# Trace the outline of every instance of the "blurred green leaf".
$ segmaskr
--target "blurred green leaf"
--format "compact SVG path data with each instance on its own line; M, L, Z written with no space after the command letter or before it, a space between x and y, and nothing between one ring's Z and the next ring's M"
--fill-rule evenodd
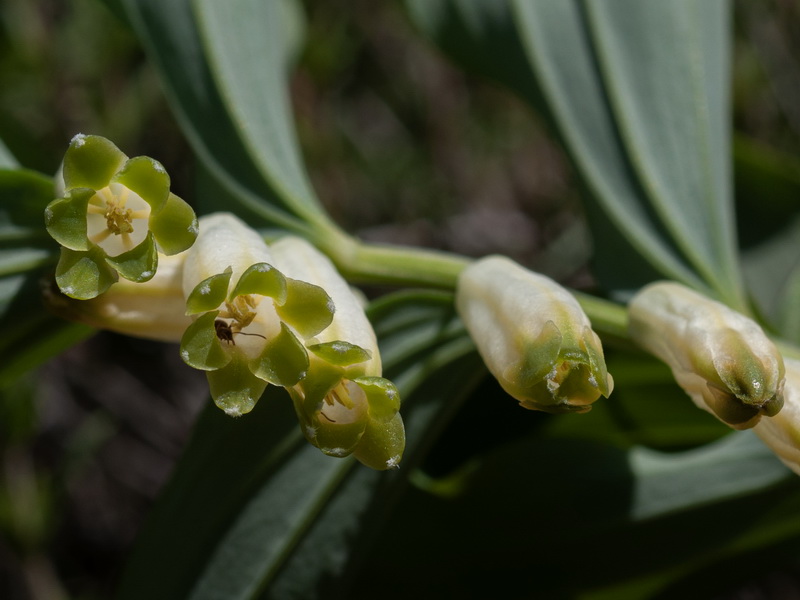
M292 112L288 97L286 72L292 57L292 41L297 37L295 33L297 18L287 14L287 8L296 7L294 2L263 2L259 0L236 0L222 3L211 0L194 0L193 5L212 73L221 92L222 100L240 137L265 179L284 201L297 212L313 219L319 211L319 205L306 174L293 126Z
M800 234L800 217L795 217L774 233L772 237L760 244L747 250L743 255L743 266L748 286L758 307L766 321L778 335L792 341L800 342L800 338L792 337L800 332L790 324L797 318L798 297L797 292L797 279L800 274L800 245L798 241Z
M174 477L151 518L123 577L119 598L278 598L307 597L356 567L357 548L370 538L405 485L408 469L417 464L463 396L483 374L468 339L452 335L437 343L437 332L448 329L455 316L447 294L406 294L379 302L372 314L380 339L402 347L401 339L410 336L417 340L417 360L405 367L385 361L386 372L400 384L407 435L406 454L400 470L387 473L374 472L353 461L328 458L304 442L288 398L282 390L273 387L250 414L236 421L210 407L202 417ZM419 329L430 330L431 323L440 323L428 337L413 336Z
M718 442L686 452L667 454L574 437L562 426L558 435L546 428L475 459L451 477L450 489L462 492L442 498L412 488L405 494L371 554L381 558L370 562L353 591L353 597L406 598L435 584L437 597L517 597L523 589L535 597L571 598L575 597L644 598L685 576L713 564L721 564L745 549L767 550L798 539L800 524L796 511L782 532L780 526L800 500L800 482L750 433L734 433ZM545 420L577 423L592 418L595 409L586 415L547 416ZM384 591L385 579L395 572L405 573L403 579ZM781 506L780 498L791 498L789 506ZM567 561L577 547L581 556ZM455 486L452 477L463 479Z
M701 288L696 272L722 297L735 305L741 305L741 287L736 266L730 191L728 123L727 4L720 2L600 2L583 5L576 1L512 2L532 68L558 129L588 185L611 221L640 253L664 275Z
M57 247L45 230L44 221L44 209L53 198L53 188L52 179L31 171L23 170L0 170L0 275L19 273L55 261Z
M156 0L122 0L133 28L159 72L168 98L179 123L196 154L226 193L213 208L237 211L247 218L302 229L301 225L280 206L280 197L275 195L259 173L229 114L205 59L205 53L195 22L190 0L176 0L167 4Z
M20 167L17 161L2 141L0 139L0 169L14 169Z
M740 277L737 267L731 201L727 52L729 20L724 2L610 2L482 0L406 0L413 21L461 65L502 82L548 116L575 163L587 189L589 220L595 239L595 269L602 282L612 291L632 290L657 277L673 278L705 291L711 289L734 305L743 306Z

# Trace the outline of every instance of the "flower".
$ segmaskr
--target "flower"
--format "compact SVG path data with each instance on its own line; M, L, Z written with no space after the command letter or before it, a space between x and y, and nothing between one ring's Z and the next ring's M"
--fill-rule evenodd
M784 391L784 405L780 412L772 417L762 419L754 426L754 431L761 439L778 457L785 464L796 473L800 475L800 361L792 359L784 359L786 380Z
M61 197L50 203L45 211L45 224L50 235L62 246L60 259L56 269L56 281L62 292L70 297L83 300L93 298L106 291L120 276L134 282L148 281L155 275L158 265L158 252L170 256L186 250L196 240L197 222L193 211L184 201L169 191L170 179L162 165L151 158L142 156L129 159L111 142L103 137L78 134L72 139L56 181L56 188Z
M550 278L531 272L506 257L490 256L475 262L464 269L459 278L456 294L456 307L490 372L497 378L503 389L528 409L552 412L586 412L601 395L607 397L613 389L613 380L607 372L601 344L587 317L574 297Z
M187 253L183 271L183 285L187 314L194 319L181 339L181 357L190 366L206 371L212 397L217 405L229 415L237 416L250 412L269 383L286 387L297 384L308 372L309 358L303 340L318 333L332 321L333 305L326 292L317 286L287 278L276 268L268 247L258 234L233 215L222 213L200 219L200 232L195 244Z
M381 361L375 334L358 299L327 257L302 238L287 237L270 246L277 266L284 274L321 286L330 296L335 307L332 323L311 338L306 338L304 342L309 351L309 367L307 376L288 388L306 439L326 454L339 457L352 454L362 463L374 469L385 469L398 466L405 446L405 434L403 422L399 412L400 396L392 382L382 377Z
M130 336L168 342L179 342L192 320L185 313L185 302L182 285L182 272L186 251L172 256L162 256L159 261L158 270L153 278L143 283L136 283L123 279L98 297L86 300L78 300L65 296L54 286L45 290L45 299L49 307L61 317L100 329L104 329Z
M734 429L745 429L754 426L763 416L775 416L783 405L784 362L776 347L755 322L720 303L709 299L677 283L657 282L644 287L632 300L629 306L629 331L633 340L669 365L677 382L699 407L709 412Z

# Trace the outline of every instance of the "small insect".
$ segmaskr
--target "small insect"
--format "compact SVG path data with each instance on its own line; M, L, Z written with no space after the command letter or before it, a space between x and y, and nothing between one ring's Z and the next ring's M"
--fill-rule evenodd
M216 335L220 340L229 344L235 345L234 334L254 336L260 337L266 340L266 337L260 334L254 333L248 333L240 331L234 331L228 323L221 319L217 319L214 323L214 327Z

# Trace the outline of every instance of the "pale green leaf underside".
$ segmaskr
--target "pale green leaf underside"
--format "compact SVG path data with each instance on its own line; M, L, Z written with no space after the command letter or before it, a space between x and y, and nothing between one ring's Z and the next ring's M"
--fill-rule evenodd
M262 174L287 204L300 214L312 216L319 210L318 202L306 175L293 126L292 114L287 92L286 73L290 38L285 35L286 16L281 2L264 2L260 0L233 0L225 3L214 0L193 0L193 6L209 61L211 71L218 85L222 99L242 140Z
M720 295L737 302L741 296L733 242L730 189L727 89L727 8L722 2L674 2L581 3L573 0L529 2L512 0L518 27L538 83L568 148L609 218L641 254L664 275L703 289L699 276Z

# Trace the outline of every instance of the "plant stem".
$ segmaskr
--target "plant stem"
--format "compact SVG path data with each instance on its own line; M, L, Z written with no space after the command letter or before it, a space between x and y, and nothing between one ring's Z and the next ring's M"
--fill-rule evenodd
M329 230L314 240L322 251L329 255L344 277L356 283L430 287L454 290L460 273L472 260L459 255L433 250L410 247L365 243L336 230Z

